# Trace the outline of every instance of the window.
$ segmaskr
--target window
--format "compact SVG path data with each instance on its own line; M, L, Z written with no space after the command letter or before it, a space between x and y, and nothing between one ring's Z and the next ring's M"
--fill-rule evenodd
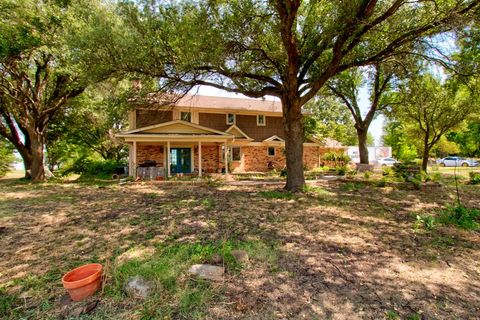
M257 115L257 126L265 126L266 124L266 122L265 115Z
M268 147L268 156L275 156L275 147Z
M187 122L191 122L191 112L181 112L180 115L180 119Z
M235 124L235 120L236 120L235 114L228 113L226 116L226 123L227 125L231 125Z
M241 148L239 147L232 147L230 153L232 162L233 161L241 161Z

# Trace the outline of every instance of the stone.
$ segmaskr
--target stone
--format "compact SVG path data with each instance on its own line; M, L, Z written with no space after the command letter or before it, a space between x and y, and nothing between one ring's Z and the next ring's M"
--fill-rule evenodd
M188 271L188 273L196 276L203 279L215 281L221 281L223 280L223 276L225 272L225 268L223 267L206 264L195 264L197 265L192 265Z
M249 261L249 257L246 251L242 250L233 250L231 253L235 260L238 264L247 264Z
M130 277L127 281L125 287L125 292L129 295L133 297L138 298L145 299L151 295L155 287L154 283L151 281L149 281L140 276L133 276L135 277Z

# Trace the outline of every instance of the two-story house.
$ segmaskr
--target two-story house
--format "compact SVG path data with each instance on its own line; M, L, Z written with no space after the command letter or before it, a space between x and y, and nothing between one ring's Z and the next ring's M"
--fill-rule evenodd
M281 169L285 167L284 134L281 102L264 100L191 95L187 95L171 106L153 110L138 108L130 112L130 130L119 134L130 146L130 175L137 176L137 167L152 167L163 168L158 174L171 176L177 174L198 174L224 172L263 172L273 169ZM313 141L304 143L304 165L310 169L319 166L321 146Z

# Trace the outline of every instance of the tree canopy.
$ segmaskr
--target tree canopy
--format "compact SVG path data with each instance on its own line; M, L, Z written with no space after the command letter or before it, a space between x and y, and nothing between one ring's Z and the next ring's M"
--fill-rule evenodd
M331 77L350 68L369 65L384 61L398 54L414 53L417 48L431 45L428 37L458 27L477 10L480 0L436 1L417 1L395 0L373 1L320 1L280 0L274 1L246 0L227 1L190 1L167 3L161 1L124 4L122 13L137 45L130 47L131 53L120 64L127 70L161 78L163 87L206 85L259 98L268 95L279 97L282 102L286 137L287 179L286 189L297 190L304 184L302 158L304 129L301 111L303 105L315 96Z
M111 69L103 68L101 63L83 60L73 46L77 46L86 31L90 16L101 16L106 19L104 7L97 1L49 1L41 2L29 0L21 2L2 0L0 6L6 14L0 21L0 134L11 142L20 153L24 161L26 173L30 172L31 177L36 180L44 179L43 156L45 137L49 123L53 117L73 99L81 94L90 85L103 80L112 73ZM89 15L81 16L85 12L83 8L88 3ZM99 43L89 42L89 46L95 46Z
M405 80L399 87L398 93L396 96L396 102L392 104L390 116L402 123L407 124L402 128L406 128L422 142L421 146L423 154L422 169L426 172L429 157L431 149L436 145L445 134L459 126L468 116L478 110L475 97L466 87L453 80L443 83L432 75L428 73L423 73Z

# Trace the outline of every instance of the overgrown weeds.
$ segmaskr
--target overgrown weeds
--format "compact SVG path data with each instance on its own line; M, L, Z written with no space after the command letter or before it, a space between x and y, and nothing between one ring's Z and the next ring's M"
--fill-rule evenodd
M467 230L476 230L480 229L480 210L473 208L467 208L462 204L458 204L455 206L451 206L442 211L439 218L439 222L445 224L454 225Z

